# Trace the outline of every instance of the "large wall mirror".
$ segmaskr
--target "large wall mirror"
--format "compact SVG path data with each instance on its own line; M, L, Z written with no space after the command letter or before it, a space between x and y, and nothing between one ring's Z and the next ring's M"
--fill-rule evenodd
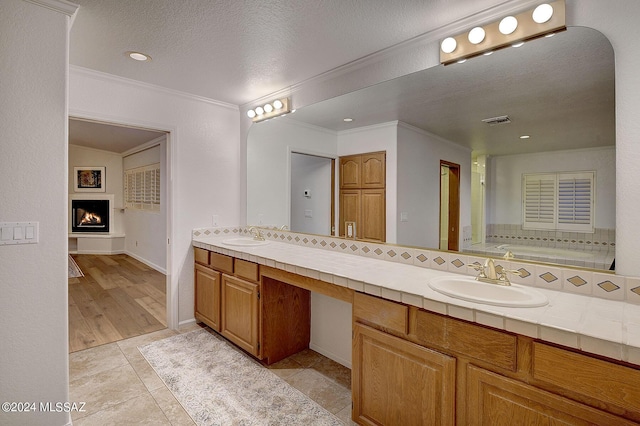
M458 64L434 67L302 108L287 116L252 125L248 135L247 224L289 226L294 231L333 235L338 227L338 174L331 160L348 155L378 151L386 151L386 242L432 249L448 248L443 205L451 201L441 193L449 173L442 163L459 165L458 213L456 243L459 250L498 256L509 251L519 258L611 270L615 245L615 112L614 51L608 40L597 30L573 26L566 31ZM332 175L334 200L333 213L331 199Z

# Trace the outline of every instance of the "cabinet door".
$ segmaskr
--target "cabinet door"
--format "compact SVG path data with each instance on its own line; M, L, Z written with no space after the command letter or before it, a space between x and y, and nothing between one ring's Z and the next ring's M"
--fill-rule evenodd
M353 420L361 424L370 425L453 425L455 421L455 376L456 362L455 358L433 351L366 326L356 323L354 327L353 375Z
M513 380L474 366L470 364L467 371L467 403L466 424L492 426L503 425L508 426L517 424L530 425L626 425L637 424L621 418L601 411L557 395L538 389L530 385Z
M259 326L259 305L258 301L259 293L259 284L253 283L222 274L222 289L221 294L222 298L221 311L221 334L254 356L259 356L259 344L258 340Z
M361 190L340 190L340 204L339 227L339 236L346 236L345 222L356 222L356 238L359 238L360 234L361 206Z
M354 189L360 188L361 182L361 158L359 155L340 157L340 189Z
M220 308L221 286L221 274L208 268L195 264L195 315L196 319L203 322L216 331L220 332Z
M386 222L385 217L386 206L384 189L370 189L361 191L361 218L358 233L358 238L381 242L385 241Z
M362 154L361 159L361 188L365 189L374 188L385 188L386 180L386 162L385 160L386 156L385 152L379 152L377 153L372 153Z

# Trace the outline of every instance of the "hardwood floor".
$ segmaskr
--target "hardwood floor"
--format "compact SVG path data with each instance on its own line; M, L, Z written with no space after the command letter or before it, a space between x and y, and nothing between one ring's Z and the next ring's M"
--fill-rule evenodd
M72 255L85 276L77 278L69 278L69 353L160 330L166 327L166 292L165 275L126 255Z

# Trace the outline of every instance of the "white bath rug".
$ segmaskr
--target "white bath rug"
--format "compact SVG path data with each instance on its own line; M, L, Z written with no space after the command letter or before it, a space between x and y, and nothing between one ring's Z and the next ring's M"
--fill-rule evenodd
M270 371L242 354L223 339L205 330L191 332L170 337L138 348L186 411L198 425L252 425L343 425L339 419Z

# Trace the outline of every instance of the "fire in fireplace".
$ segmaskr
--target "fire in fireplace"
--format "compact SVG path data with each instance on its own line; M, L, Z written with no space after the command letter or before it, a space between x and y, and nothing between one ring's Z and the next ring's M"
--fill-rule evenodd
M71 210L72 232L109 232L109 200L72 200Z

